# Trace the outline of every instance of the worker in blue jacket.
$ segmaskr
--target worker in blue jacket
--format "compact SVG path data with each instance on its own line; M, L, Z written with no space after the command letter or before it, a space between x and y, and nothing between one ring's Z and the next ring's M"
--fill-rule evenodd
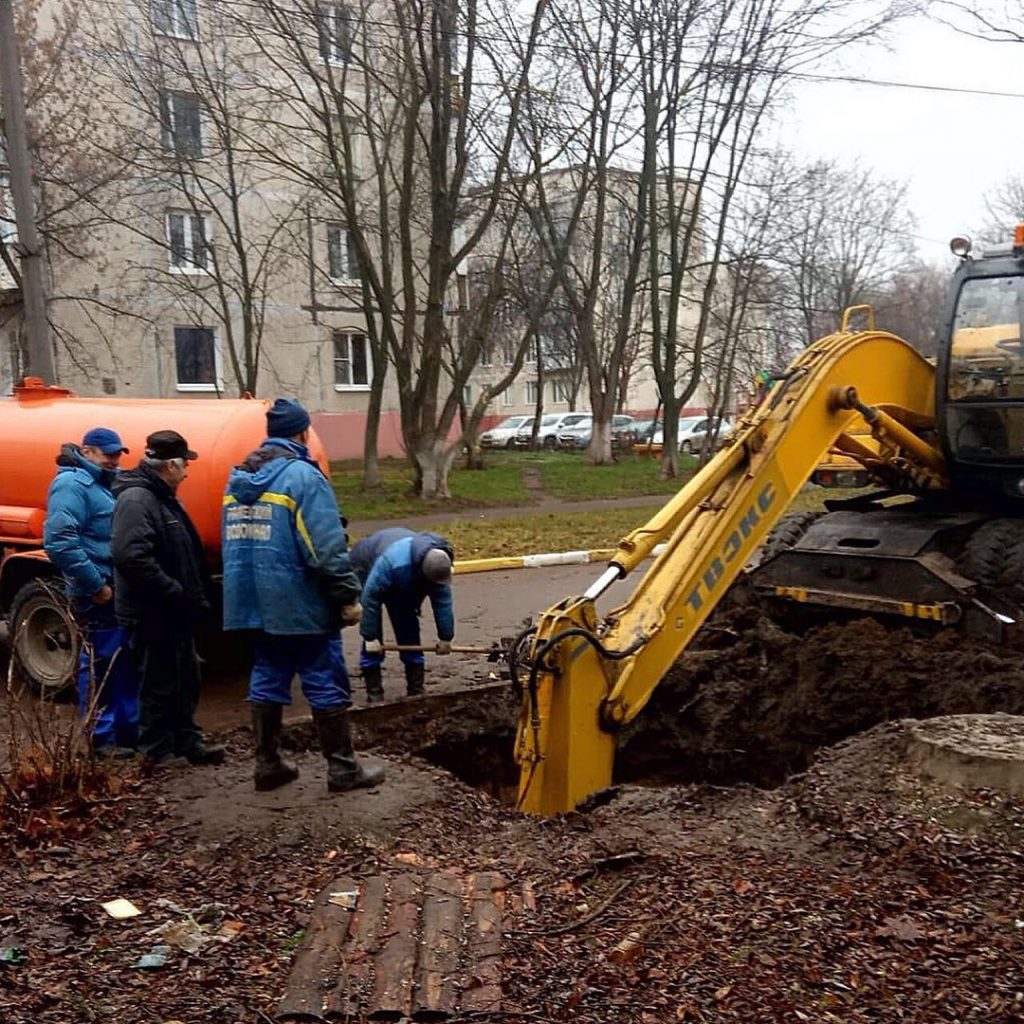
M352 564L363 583L362 598L363 612L360 629L363 642L360 665L366 686L368 704L384 700L382 676L383 650L382 608L386 607L398 645L420 646L419 608L428 596L433 610L438 640L437 654L449 654L455 629L451 583L454 550L445 538L430 532L419 533L400 527L382 529L356 542L351 551ZM422 652L403 651L399 654L404 666L407 694L413 696L424 693L425 660Z
M136 750L138 722L138 679L126 645L126 634L114 615L111 527L115 499L111 489L122 455L128 452L119 435L110 428L96 427L86 432L80 445L65 443L57 459L58 471L48 493L43 545L51 561L60 569L82 636L76 684L78 710L84 719L95 706L92 741L95 752L102 756L131 757Z
M291 681L297 674L311 709L328 768L328 789L335 792L378 783L383 769L363 767L354 757L348 711L351 705L350 686L339 633L340 627L360 621L360 585L350 563L344 526L331 485L307 448L311 417L295 400L277 399L267 414L267 440L231 472L224 500L221 537L224 571L224 629L255 631L255 658L248 689L256 743L255 786L266 791L295 780L298 768L281 758L279 748L283 707L291 703Z

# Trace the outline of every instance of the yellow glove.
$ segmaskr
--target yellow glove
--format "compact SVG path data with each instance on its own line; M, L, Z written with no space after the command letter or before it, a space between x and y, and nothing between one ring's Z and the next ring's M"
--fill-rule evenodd
M439 640L435 648L435 653L439 655L448 655L452 653L452 642L445 640Z
M355 625L360 622L362 614L362 606L358 601L354 603L343 607L341 611L341 621L343 627Z

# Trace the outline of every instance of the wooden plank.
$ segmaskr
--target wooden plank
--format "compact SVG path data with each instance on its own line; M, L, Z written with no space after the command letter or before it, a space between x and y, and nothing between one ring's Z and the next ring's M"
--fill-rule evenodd
M328 884L317 896L306 933L292 963L286 993L278 1003L276 1021L322 1021L327 995L336 983L340 963L340 952L347 935L352 914L351 908L330 903L332 893L351 892L358 888L351 878L341 877Z
M390 905L384 945L374 961L374 986L369 1019L394 1021L410 1015L417 954L417 932L419 913L420 886L418 876L411 874L401 874L392 879Z
M459 1002L460 1010L472 1012L496 1012L500 1010L502 993L501 986L501 936L505 889L505 881L498 872L482 872L467 879L466 892L470 905L470 916L467 932L467 967L465 983Z
M377 952L384 927L386 912L385 879L381 876L372 876L362 882L359 902L349 927L349 938L341 953L341 968L338 983L328 999L324 1017L329 1021L351 1021L357 1017L368 999L372 980L373 955Z
M430 876L426 884L419 963L416 981L413 1018L418 1021L439 1021L451 1016L455 1009L457 992L456 981L463 930L464 909L463 900L463 878L449 873L437 873Z

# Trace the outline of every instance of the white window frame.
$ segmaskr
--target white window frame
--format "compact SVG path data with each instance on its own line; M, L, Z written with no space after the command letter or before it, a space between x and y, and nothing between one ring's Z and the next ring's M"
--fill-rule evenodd
M515 399L513 389L508 386L501 394L502 401L501 404L505 407L511 407L515 405Z
M524 404L532 407L536 407L537 397L538 380L525 381L524 396Z
M9 174L5 169L0 169L0 240L8 245L16 244L18 240L16 218Z
M175 324L172 333L172 339L175 364L174 363L176 391L183 393L219 393L224 391L219 333L216 328L204 325L186 324ZM212 334L213 344L214 381L209 383L180 382L177 378L177 341L176 334L177 330L207 330Z
M162 91L160 95L162 144L165 152L172 156L186 160L202 160L205 156L207 148L206 132L203 113L203 101L201 95L185 90L177 90L171 89ZM198 119L198 153L182 153L177 145L174 105L173 100L174 96L187 96L195 99L197 103Z
M199 40L198 0L150 0L150 15L154 33L165 37L189 40ZM158 13L161 10L167 14L168 28L161 28Z
M463 403L468 409L473 405L472 397L472 385L468 384L464 384L462 397Z
M351 62L352 52L352 10L346 3L324 2L316 5L315 12L318 52L322 63L342 67ZM346 31L347 38L337 33L339 16L347 20ZM347 47L343 46L342 42L347 42Z
M551 378L552 394L552 402L555 404L564 404L569 405L571 396L568 382L557 378Z
M373 363L369 343L369 339L365 332L355 329L340 328L332 331L331 342L332 365L334 369L334 391L339 392L366 392L370 390L373 380ZM367 378L366 383L339 383L337 379L339 359L337 353L337 344L340 338L349 338L349 348L347 362L350 368L350 377L353 364L351 347L352 339L361 338L363 343Z
M170 273L189 275L207 275L211 273L212 255L211 223L208 215L196 213L190 210L168 209L165 213L165 236L168 254L168 268ZM181 265L174 264L175 254L172 243L171 217L184 217L183 227L187 229L184 234L185 244L184 256L186 262ZM202 221L205 249L206 265L202 266L194 262L196 251L196 241L193 230L194 221Z
M327 222L327 241L328 275L331 281L339 286L348 287L360 285L359 269L351 265L353 255L350 234L346 225L340 222ZM347 273L343 276L336 276L333 272L331 253L334 245L332 240L335 235L338 239L338 251L344 262L344 269Z

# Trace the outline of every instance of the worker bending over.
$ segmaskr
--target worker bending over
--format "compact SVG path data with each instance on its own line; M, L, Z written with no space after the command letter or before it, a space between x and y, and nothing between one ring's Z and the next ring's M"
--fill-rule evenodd
M360 630L363 641L360 664L366 686L368 703L376 703L384 699L382 677L383 649L382 607L387 609L397 644L420 646L420 608L425 598L430 597L439 641L436 648L438 654L450 653L454 630L453 600L450 584L454 554L448 541L435 533L418 533L399 526L381 530L354 543L351 554L352 564L363 583L362 597L363 613ZM405 669L407 695L414 696L424 693L425 661L422 651L404 651L399 654Z
M267 439L230 475L223 507L224 630L255 630L255 662L251 673L249 693L256 744L255 789L270 790L295 780L299 770L279 755L283 707L291 703L291 680L297 674L310 706L328 769L328 790L335 792L377 784L384 770L364 767L355 760L348 713L351 705L350 685L338 628L359 622L359 581L351 568L346 538L332 487L307 447L311 417L295 400L278 399L267 413Z

